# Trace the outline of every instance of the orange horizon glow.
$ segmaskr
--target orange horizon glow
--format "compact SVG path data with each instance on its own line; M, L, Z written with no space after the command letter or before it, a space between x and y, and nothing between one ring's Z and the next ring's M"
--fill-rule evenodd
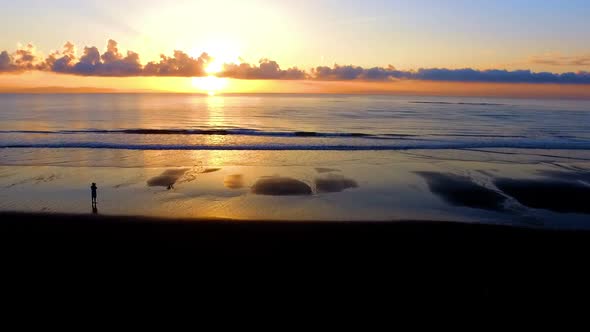
M39 72L31 72L14 75L8 74L0 75L0 93L142 93L146 92L163 93L190 93L216 95L248 93L328 94L381 94L404 95L461 96L487 97L546 98L565 98L590 99L590 86L570 84L482 83L420 81L403 80L392 82L341 81L285 80L243 80L217 77L213 75L202 77L187 78L181 77L87 77Z

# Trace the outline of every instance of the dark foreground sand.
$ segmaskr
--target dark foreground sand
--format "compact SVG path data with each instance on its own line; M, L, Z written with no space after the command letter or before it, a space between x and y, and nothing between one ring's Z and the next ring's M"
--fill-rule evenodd
M590 245L590 232L541 230L488 225L439 222L402 222L388 223L360 222L352 223L330 222L254 222L211 220L169 220L141 217L10 213L2 212L0 216L0 238L4 267L9 264L46 267L43 273L62 271L57 266L75 270L84 265L98 265L97 270L119 275L122 270L147 265L154 268L149 274L176 274L170 265L197 270L200 276L218 273L233 280L231 285L245 278L252 278L263 284L301 285L302 281L316 285L346 285L350 287L376 287L382 293L384 285L406 292L443 292L447 294L474 294L478 296L544 296L550 292L554 295L582 295L588 288L586 266ZM290 271L281 275L277 271ZM539 286L544 290L537 294Z
M323 256L338 259L369 259L373 257L394 257L421 255L443 256L452 254L460 257L475 252L484 255L499 257L504 256L519 257L526 261L533 261L537 258L549 259L555 254L569 251L572 255L579 251L590 249L590 231L559 231L476 224L445 222L296 222L167 219L144 217L0 212L2 244L18 245L22 250L57 251L73 251L124 252L130 250L178 250L198 256L273 256L318 257Z
M256 257L289 256L314 258L321 257L350 260L359 259L412 257L418 255L439 256L454 255L461 257L474 253L482 255L479 262L488 257L521 258L525 261L534 261L539 258L549 260L555 255L568 251L571 256L590 249L590 231L561 231L466 223L410 221L406 222L317 222L253 221L166 219L148 217L0 212L0 235L3 245L18 246L21 250L42 252L61 251L74 253L84 251L104 253L116 252L120 254L130 250L161 251L172 251L181 250L185 254L200 256Z
M168 250L183 249L196 255L261 256L290 255L300 256L304 255L340 257L354 257L368 255L387 256L405 254L409 255L430 251L434 255L456 251L478 251L501 255L510 251L514 255L535 254L529 258L566 249L590 249L590 231L560 231L493 225L437 221L377 222L256 221L172 219L137 216L118 216L71 214L0 212L0 226L3 243L20 243L21 247L37 248L45 250L78 249L115 251L133 248ZM517 249L521 252L512 252Z

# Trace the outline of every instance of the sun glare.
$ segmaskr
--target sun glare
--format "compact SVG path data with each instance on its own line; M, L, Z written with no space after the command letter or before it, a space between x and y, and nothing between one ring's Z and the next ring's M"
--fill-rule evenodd
M193 77L192 82L193 87L203 92L205 92L211 96L216 94L222 91L227 85L227 78L221 78L214 76L208 76L206 77Z
M238 47L238 43L220 38L204 43L204 49L195 50L190 54L197 55L203 52L208 53L212 58L211 62L207 64L205 70L209 75L213 75L222 72L226 63L240 63L240 48Z
M215 74L220 72L223 71L223 67L224 63L223 62L216 59L215 59L210 63L209 63L205 69L205 71L209 74Z
M221 92L228 84L228 80L226 78L216 77L219 73L223 72L225 63L226 64L232 63L237 64L241 63L240 53L238 43L228 41L222 38L218 38L204 43L204 48L200 49L194 49L189 53L193 56L197 56L204 52L206 52L212 58L205 68L205 72L209 75L206 77L194 77L192 80L192 86L196 89L208 94L212 96Z

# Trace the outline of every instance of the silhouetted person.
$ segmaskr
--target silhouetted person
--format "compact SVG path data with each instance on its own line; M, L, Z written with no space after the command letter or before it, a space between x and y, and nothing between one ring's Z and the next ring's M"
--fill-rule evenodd
M92 183L91 188L91 193L92 203L94 207L96 205L97 195L97 188L96 183Z

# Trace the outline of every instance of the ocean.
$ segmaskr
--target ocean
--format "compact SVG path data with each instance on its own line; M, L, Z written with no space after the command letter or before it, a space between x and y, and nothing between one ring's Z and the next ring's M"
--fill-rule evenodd
M0 210L87 213L90 182L99 183L99 213L210 218L296 220L440 220L497 223L538 227L589 228L588 212L579 195L590 197L590 100L539 100L459 97L348 95L252 95L209 96L176 94L0 94ZM530 188L547 197L531 197Z
M590 102L584 101L422 97L324 95L320 96L259 95L241 96L210 96L145 94L101 95L0 95L0 148L79 148L102 149L170 150L347 150L463 149L470 148L590 149Z

